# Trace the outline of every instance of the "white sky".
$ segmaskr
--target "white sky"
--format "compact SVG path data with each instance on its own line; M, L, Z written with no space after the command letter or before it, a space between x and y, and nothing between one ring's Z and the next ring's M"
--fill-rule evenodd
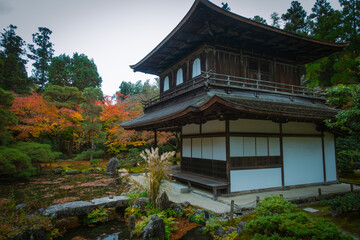
M32 43L32 34L38 31L38 27L46 27L53 31L51 38L55 51L55 56L65 53L72 56L73 52L83 53L93 59L103 80L102 87L104 94L113 95L119 88L121 81L132 81L152 79L157 76L132 71L129 66L139 61L162 41L187 13L195 0L71 0L0 0L0 31L11 24L18 27L17 34L28 43ZM270 23L270 14L275 11L281 16L290 6L292 0L212 0L214 4L221 6L221 2L227 2L233 13L250 18L256 15L262 16ZM299 0L305 10L309 13L316 0ZM340 5L337 0L328 0L334 8L339 9ZM28 71L30 75L31 64L28 64Z

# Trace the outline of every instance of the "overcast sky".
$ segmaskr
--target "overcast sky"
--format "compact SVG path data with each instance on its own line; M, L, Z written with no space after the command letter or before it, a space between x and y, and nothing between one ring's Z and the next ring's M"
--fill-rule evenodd
M32 43L32 34L38 31L38 27L46 27L53 31L51 38L55 51L55 56L63 53L71 55L75 52L82 53L93 59L103 80L102 89L105 94L112 95L118 90L121 81L132 81L152 79L157 76L133 72L129 66L139 61L162 41L187 13L195 0L130 0L126 1L120 0L0 0L0 26L1 30L12 24L18 27L17 32L27 43ZM256 15L263 16L270 24L270 13L275 12L283 15L290 6L292 0L212 0L216 5L221 6L221 2L227 2L233 13L250 18ZM310 13L315 0L299 0L305 10ZM339 4L337 0L328 0L334 8L339 9ZM29 75L32 70L28 67Z

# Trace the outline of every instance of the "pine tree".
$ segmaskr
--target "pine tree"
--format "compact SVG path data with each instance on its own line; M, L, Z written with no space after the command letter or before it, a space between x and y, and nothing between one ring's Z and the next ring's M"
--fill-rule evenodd
M15 31L17 27L13 25L9 25L9 27L2 32L1 35L0 46L4 49L0 53L0 87L5 90L9 90L14 91L17 93L24 93L28 92L31 86L31 80L28 78L26 70L25 65L27 61L22 58L26 53L25 48L24 50L25 43L21 37L16 35Z
M32 44L27 45L32 54L28 54L29 58L35 61L33 64L34 68L33 73L36 80L36 84L37 84L40 90L43 90L48 82L48 74L49 76L48 70L50 63L52 57L54 53L53 45L50 41L50 36L52 31L47 28L43 27L38 27L39 32L33 34L33 41L36 47Z
M307 22L306 20L307 14L306 12L298 1L292 1L291 6L287 11L286 13L282 15L282 19L285 23L285 25L284 30L295 33L307 35Z

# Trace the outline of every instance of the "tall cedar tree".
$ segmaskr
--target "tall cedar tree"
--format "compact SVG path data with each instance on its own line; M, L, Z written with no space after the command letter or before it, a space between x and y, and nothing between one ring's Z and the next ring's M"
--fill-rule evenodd
M298 1L292 1L291 3L291 7L288 9L286 13L282 15L282 19L285 23L285 25L284 30L300 34L306 35L307 31L307 22L306 20L307 14L306 12Z
M35 43L36 47L32 44L27 45L32 54L28 54L28 57L34 61L33 65L34 67L33 71L33 75L40 91L44 89L48 81L48 69L52 58L54 53L53 45L50 41L50 36L52 31L47 28L43 27L39 27L38 32L32 35L34 44Z
M57 57L53 57L50 64L49 69L49 84L64 86L77 87L81 91L88 87L99 88L101 87L102 80L97 70L97 67L94 62L93 59L89 59L86 55L82 54L74 53L72 58L64 54Z
M25 65L27 61L21 57L26 54L25 48L24 50L25 43L21 37L16 35L15 31L17 27L13 25L9 25L7 29L3 29L4 33L3 31L1 34L0 46L2 47L2 51L0 53L0 87L5 90L9 90L14 91L17 93L27 93L31 86L31 80L28 78L26 70Z
M102 100L103 96L101 89L97 88L89 87L84 89L83 94L84 102L80 105L83 111L83 116L84 120L83 127L83 137L90 147L91 152L90 157L90 161L94 160L93 159L93 154L96 148L96 143L103 141L101 134L102 125L100 121L101 112L103 111L101 105L98 104L99 101Z

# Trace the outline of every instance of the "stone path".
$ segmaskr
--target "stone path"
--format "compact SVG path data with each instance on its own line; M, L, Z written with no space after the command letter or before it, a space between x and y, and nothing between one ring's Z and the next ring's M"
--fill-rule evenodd
M186 185L167 181L161 189L166 191L170 200L176 203L180 203L184 201L188 201L193 205L210 210L218 214L226 213L230 211L230 206L231 200L233 200L237 209L250 208L256 208L256 199L257 195L261 201L265 196L278 195L282 194L285 199L292 200L302 198L313 197L318 196L318 188L321 188L322 194L325 195L333 193L339 193L350 192L350 184L343 184L323 185L294 188L269 191L245 194L231 197L220 197L216 200L213 200L213 196L211 192L196 188L192 188L190 192L184 191L187 187ZM141 175L131 175L132 179L140 184L144 185L146 180L144 176L140 174ZM354 186L354 191L360 191L360 186Z

